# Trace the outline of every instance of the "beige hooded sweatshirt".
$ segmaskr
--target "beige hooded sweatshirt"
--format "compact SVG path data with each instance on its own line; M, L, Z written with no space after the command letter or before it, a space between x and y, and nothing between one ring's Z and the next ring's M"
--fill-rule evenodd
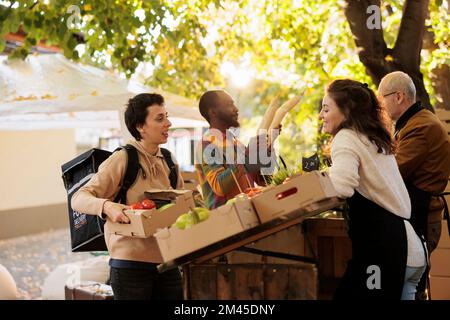
M126 169L127 161L127 154L125 149L114 153L100 165L97 173L92 177L90 181L76 192L72 198L71 205L74 210L88 214L95 215L105 218L106 216L102 215L104 203L109 200L113 201L117 193ZM145 172L145 176L140 170L135 182L129 189L127 193L127 205L135 203L144 199L144 191L151 189L160 189L165 190L172 189L168 178L170 171L159 148L156 155L150 155L136 140L132 140L127 143L134 146L138 151L139 162ZM111 222L108 217L105 226L105 241L111 258L123 260L158 263L162 263L162 259L155 237L145 238L135 238L118 235L113 234L109 232L109 226ZM172 154L173 162L176 164L178 175L177 189L183 189L184 185L177 162Z

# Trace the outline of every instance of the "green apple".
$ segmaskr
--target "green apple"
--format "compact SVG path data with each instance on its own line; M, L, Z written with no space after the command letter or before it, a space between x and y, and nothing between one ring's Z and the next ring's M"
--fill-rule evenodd
M167 209L175 205L174 203L171 203L167 204L159 208L158 211L162 211Z
M233 199L229 199L226 203L226 205L232 204L236 202L236 198L231 198Z
M209 210L205 208L194 208L194 209L198 216L200 222L205 220L209 218Z
M186 228L187 226L191 224L191 223L188 221L192 219L188 213L181 215L180 215L177 219L173 225L174 226L181 230L187 229Z

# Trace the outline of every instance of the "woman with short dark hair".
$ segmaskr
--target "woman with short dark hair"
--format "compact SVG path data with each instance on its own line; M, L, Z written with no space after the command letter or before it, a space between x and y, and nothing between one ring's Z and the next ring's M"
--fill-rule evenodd
M105 225L105 239L111 259L109 263L111 268L110 280L115 299L121 300L134 299L142 300L153 299L182 299L181 277L177 268L160 274L157 269L157 265L163 262L155 237L145 238L136 238L118 235L108 232L110 222L129 222L128 218L123 212L129 205L143 200L145 191L151 189L182 189L184 185L177 165L177 181L173 182L169 178L171 171L159 146L167 142L168 132L171 125L164 104L164 99L160 94L140 94L129 100L125 113L125 122L129 131L135 139L127 142L137 150L140 167L137 178L134 183L128 190L126 197L126 205L113 202L121 186L127 166L127 151L123 149L114 153L100 165L98 171L87 184L82 187L73 195L72 204L73 209L87 214L98 215L107 221ZM172 162L176 164L174 157L170 154Z
M327 88L319 117L323 122L323 130L333 136L331 151L332 165L330 169L330 177L340 198L346 198L348 207L348 231L352 244L352 256L342 280L335 294L335 299L412 299L408 293L409 285L414 286L414 279L409 278L410 273L406 272L407 268L418 268L422 271L426 263L423 245L409 222L411 209L410 200L393 154L394 148L384 110L380 106L373 91L365 84L347 79L332 81Z

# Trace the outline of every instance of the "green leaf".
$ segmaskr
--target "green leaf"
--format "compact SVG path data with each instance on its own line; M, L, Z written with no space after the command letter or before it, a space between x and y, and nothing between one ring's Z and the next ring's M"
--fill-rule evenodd
M34 22L34 26L39 29L40 28L42 28L44 19L42 15L38 14L35 19Z
M0 38L0 53L4 51L6 46L6 41Z
M31 30L33 26L33 21L28 17L24 19L23 27L25 32L28 32L26 33L32 32Z
M64 23L60 23L58 28L57 31L58 40L61 42L65 39L66 34L67 30L66 25L65 27Z
M72 51L73 51L78 44L77 40L72 36L71 35L67 43L67 48Z
M26 43L27 43L32 46L34 46L38 43L37 42L35 38L27 37L26 39Z
M116 48L118 49L114 50L113 56L118 59L122 56L123 51L122 48Z
M16 17L18 16L13 14L11 17L10 23L9 26L9 31L13 33L17 33L21 24L21 23L18 17Z

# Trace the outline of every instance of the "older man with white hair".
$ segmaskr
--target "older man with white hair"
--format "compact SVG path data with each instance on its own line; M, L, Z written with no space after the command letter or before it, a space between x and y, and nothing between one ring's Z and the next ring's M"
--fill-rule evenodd
M426 238L429 253L435 249L440 238L443 203L443 198L438 197L445 189L450 173L450 139L441 121L431 112L423 107L420 102L416 100L416 90L412 80L405 72L397 71L388 74L381 80L378 90L378 98L380 103L387 111L395 124L395 139L397 143L396 158L402 177L407 187L411 200L411 222L417 232Z

